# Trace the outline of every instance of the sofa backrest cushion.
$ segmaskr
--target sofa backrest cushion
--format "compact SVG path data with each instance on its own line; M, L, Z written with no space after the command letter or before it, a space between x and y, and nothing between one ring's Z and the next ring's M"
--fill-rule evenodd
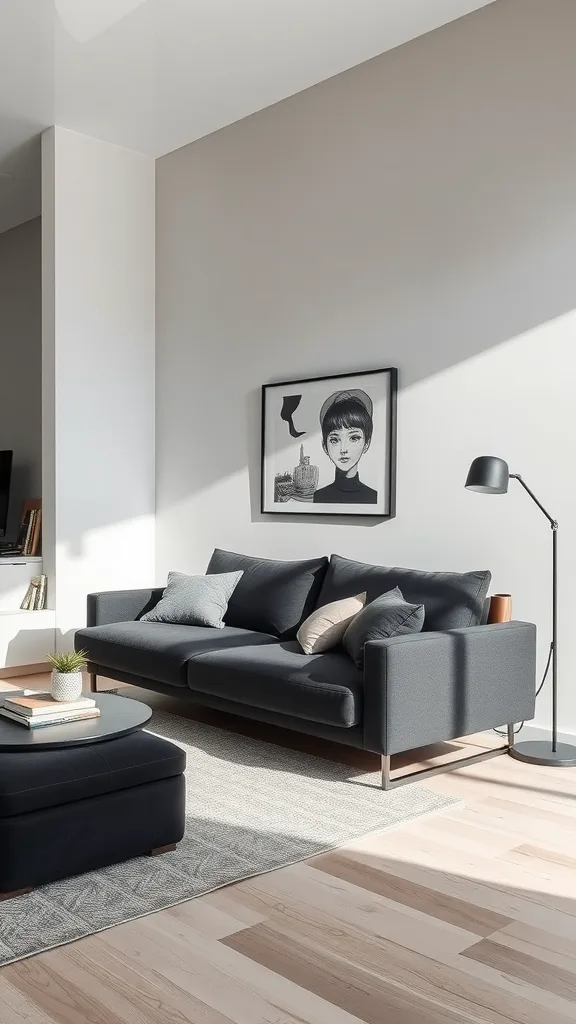
M437 631L478 625L482 621L487 593L491 578L490 571L477 571L465 573L441 572L428 572L404 568L379 566L358 562L332 554L318 602L319 606L366 591L367 603L398 586L406 601L413 604L423 604L425 609L424 631Z
M328 559L324 557L303 561L277 561L215 549L207 569L207 574L243 571L243 575L231 596L224 619L226 625L272 634L283 640L293 639L302 623L315 608L328 566Z

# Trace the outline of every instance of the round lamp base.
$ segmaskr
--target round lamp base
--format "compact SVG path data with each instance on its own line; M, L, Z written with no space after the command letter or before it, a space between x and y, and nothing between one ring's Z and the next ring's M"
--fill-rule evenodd
M557 742L557 749L553 752L551 740L522 741L510 748L509 755L516 760L531 764L555 767L576 767L576 746L571 744Z

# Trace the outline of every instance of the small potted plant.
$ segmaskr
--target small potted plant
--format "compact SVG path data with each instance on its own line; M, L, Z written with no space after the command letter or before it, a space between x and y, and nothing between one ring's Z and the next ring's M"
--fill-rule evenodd
M66 702L76 700L81 696L83 687L83 674L86 664L87 651L49 654L48 659L52 666L51 693L55 701Z

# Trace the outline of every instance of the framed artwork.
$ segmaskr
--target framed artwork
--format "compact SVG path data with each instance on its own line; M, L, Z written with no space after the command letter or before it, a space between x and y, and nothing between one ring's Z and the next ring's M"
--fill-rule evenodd
M395 514L396 466L396 420L397 368L377 370L269 384L262 387L262 453L261 512L274 514L353 515L392 518Z

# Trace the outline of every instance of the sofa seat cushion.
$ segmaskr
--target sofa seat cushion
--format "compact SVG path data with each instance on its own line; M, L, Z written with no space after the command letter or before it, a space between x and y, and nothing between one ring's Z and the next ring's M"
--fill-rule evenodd
M314 655L305 655L296 640L265 645L218 649L193 655L188 665L188 684L190 689L266 710L328 725L349 728L358 724L362 719L363 697L363 676L348 656L340 651Z
M252 649L259 644L269 644L275 639L269 635L260 634L233 627L215 628L163 623L137 621L116 623L82 629L75 634L75 649L86 651L88 663L180 687L186 687L186 664L192 654L216 649L237 648L249 643Z
M281 561L262 558L216 549L211 557L206 574L225 573L242 570L243 574L230 598L223 621L228 625L270 634L282 640L294 639L301 624L315 608L329 560L323 557L302 561Z
M142 785L183 774L187 758L180 747L150 733L139 731L117 739L85 746L71 746L62 749L0 754L0 818L6 818Z
M447 572L434 572L367 564L332 554L318 602L320 606L367 591L367 604L398 586L408 604L423 604L425 610L424 631L441 631L478 625L482 620L491 575L489 571L474 571L465 573Z

